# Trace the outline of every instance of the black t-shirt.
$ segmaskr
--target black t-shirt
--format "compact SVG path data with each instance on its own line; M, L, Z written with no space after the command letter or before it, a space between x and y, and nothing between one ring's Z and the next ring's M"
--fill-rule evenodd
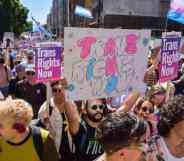
M82 120L81 122L79 131L75 137L74 135L74 140L76 147L76 152L77 160L80 161L92 161L94 160L103 153L103 150L101 145L97 142L95 138L96 136L96 128L94 128L88 125L88 123L86 121Z
M61 113L62 119L63 117L63 121L62 136L61 143L59 152L61 156L61 157L60 161L76 161L76 157L74 153L71 152L69 144L68 133L67 131L69 130L68 128L68 124L66 119L64 113Z
M44 84L40 83L39 83L32 85L27 81L25 80L18 82L16 86L15 94L16 94L15 96L19 98L23 99L32 105L34 114L34 118L37 118L38 113L39 109L44 102L45 102L46 98L46 86Z
M10 81L9 86L9 94L11 95L15 95L16 93L16 86L17 82L21 81L18 79L18 77L14 78L13 77Z

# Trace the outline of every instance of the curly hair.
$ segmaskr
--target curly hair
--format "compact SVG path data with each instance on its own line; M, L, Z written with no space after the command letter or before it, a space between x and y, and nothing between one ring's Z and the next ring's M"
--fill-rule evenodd
M101 145L102 145L104 149L107 154L111 154L123 148L124 147L128 146L132 143L140 143L140 139L146 131L146 124L143 120L138 118L135 116L131 115L128 113L119 113L115 112L117 113L112 113L107 115L101 122L97 129L97 133L96 138Z
M182 95L177 95L179 96L174 96L173 98L163 105L161 109L160 110L160 119L157 126L159 134L164 137L167 137L169 135L170 131L175 125L176 124L181 121L184 120L184 96Z
M12 119L16 122L17 122L21 123L27 126L31 121L33 116L33 111L31 105L24 101L25 100L18 99L12 100L14 99L8 99L4 101L0 101L0 120L8 118Z

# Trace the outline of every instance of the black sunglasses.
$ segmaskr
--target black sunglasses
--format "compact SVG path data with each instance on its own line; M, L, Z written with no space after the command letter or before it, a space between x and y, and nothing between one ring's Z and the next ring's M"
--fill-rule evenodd
M29 71L28 71L25 73L28 75L33 75L31 76L35 75L35 72Z
M15 61L15 65L17 65L21 63L21 61Z
M62 89L54 88L52 88L52 92L55 93L61 93L62 91Z
M32 56L28 56L27 59L32 60L34 58Z
M148 112L151 113L149 114L154 113L154 109L153 108L143 107L141 108L143 112Z
M92 105L90 108L93 110L97 110L98 107L101 111L102 110L105 109L106 105L102 104L98 105Z

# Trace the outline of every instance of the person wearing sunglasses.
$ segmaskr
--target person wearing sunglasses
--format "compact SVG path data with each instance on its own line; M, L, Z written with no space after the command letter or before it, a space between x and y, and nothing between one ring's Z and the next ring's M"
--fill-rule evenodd
M32 65L26 65L25 72L25 79L18 82L16 86L15 93L15 97L23 99L28 102L32 105L34 114L34 118L37 118L38 113L39 109L44 102L45 102L46 98L46 87L43 83L39 83L35 82L35 68L34 64L30 64Z
M76 128L77 126L76 124L80 118L79 113L78 115L77 107L74 102L70 101L67 101L65 97L65 92L67 89L67 83L66 79L62 78L61 80L53 81L50 83L52 94L51 98L50 98L49 102L45 101L41 107L38 114L38 117L46 129L50 131L50 132L54 138L58 153L60 154L60 160L58 161L75 161L75 147L73 143L72 136L70 132L70 130Z
M77 160L84 161L92 161L102 154L103 153L103 149L101 145L97 142L96 137L96 129L97 127L104 117L104 112L107 107L104 99L90 99L83 102L83 109L82 113L81 118L80 120L76 120L75 123L78 125L74 126L78 128L73 129L71 132L73 136L74 142L76 146L76 150ZM69 126L73 124L71 123L73 122L69 121Z
M140 117L141 117L147 120L148 118L149 120L149 116L153 114L154 114L154 105L150 102L148 98L144 97L140 97L135 104L134 111L134 113Z
M94 161L146 161L146 155L144 152L143 143L141 138L143 137L146 132L146 129L147 125L145 121L129 113L119 112L114 112L116 113L109 114L102 120L97 129L96 139L97 139L99 143L103 146L105 153L96 160Z

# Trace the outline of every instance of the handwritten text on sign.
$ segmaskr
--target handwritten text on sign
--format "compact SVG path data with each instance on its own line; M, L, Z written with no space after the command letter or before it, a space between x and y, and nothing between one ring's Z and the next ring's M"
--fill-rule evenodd
M64 67L65 76L69 84L69 91L66 95L71 99L76 100L80 99L99 98L121 95L126 92L130 91L130 90L143 87L143 77L147 62L148 43L150 36L150 32L146 30L142 30L138 31L134 30L121 30L99 29L86 29L70 28L66 28L65 31L64 50L65 48Z
M170 80L171 80L177 77L178 72L178 68L179 54L177 51L179 50L181 38L180 38L177 36L173 37L164 37L162 40L161 58L160 71L160 82L164 82Z
M36 77L38 82L45 82L51 80L55 80L60 79L61 75L61 47L50 47L48 48L37 48L36 61Z

